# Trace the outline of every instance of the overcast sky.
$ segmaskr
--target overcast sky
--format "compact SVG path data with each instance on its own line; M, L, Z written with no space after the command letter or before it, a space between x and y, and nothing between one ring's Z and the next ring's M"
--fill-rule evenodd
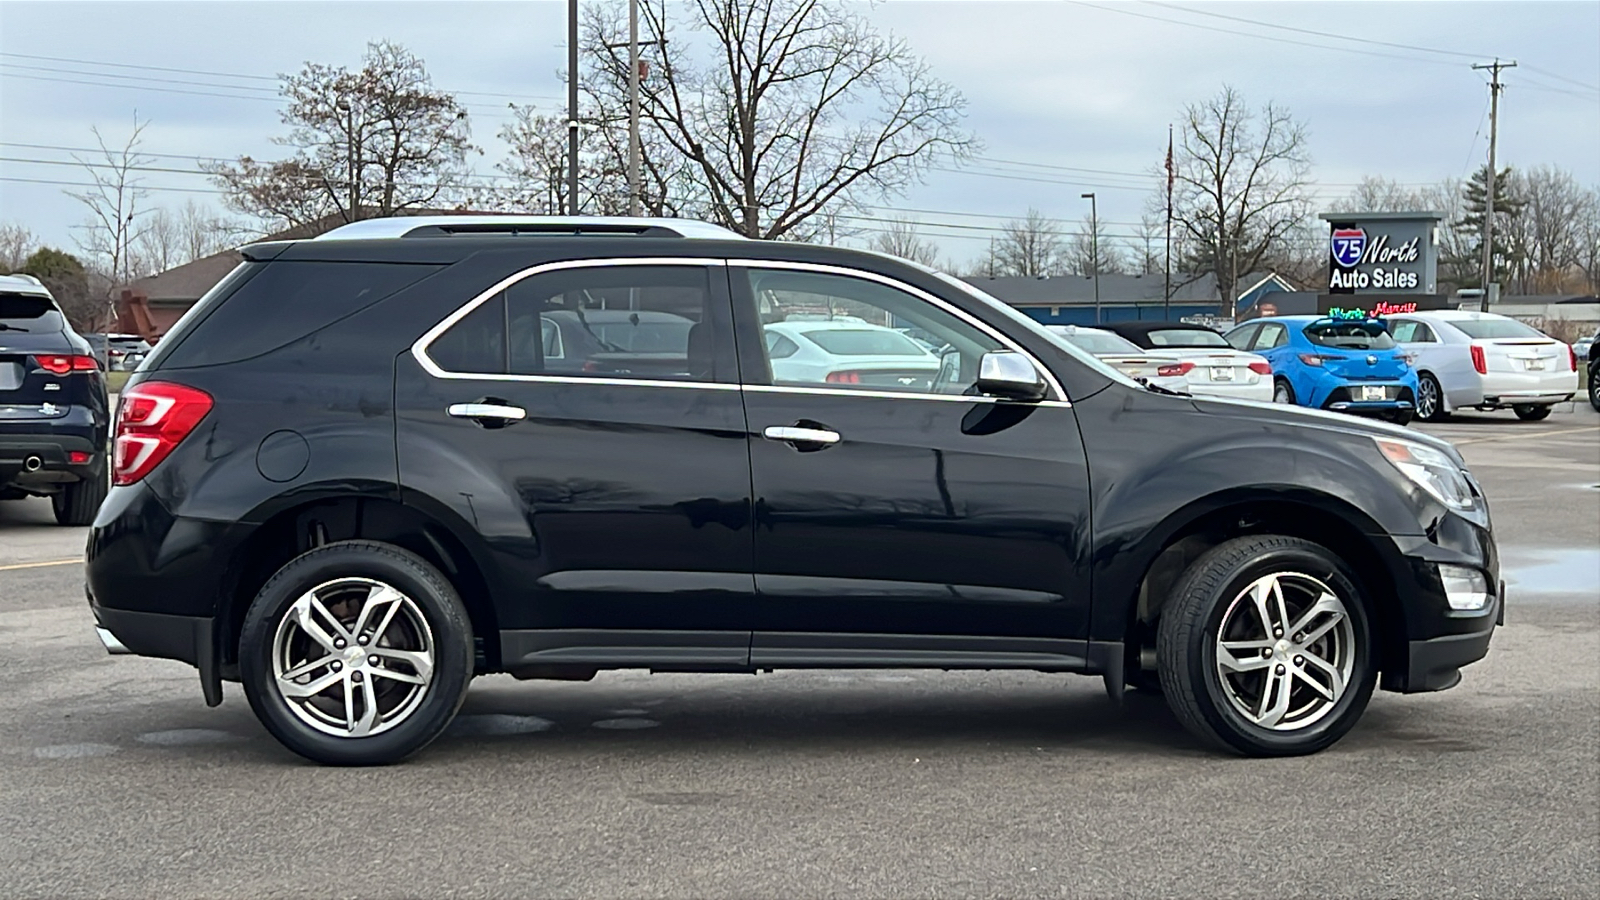
M1505 74L1498 159L1511 166L1558 165L1590 185L1600 185L1600 2L1294 2L1174 4L1150 2L923 2L893 1L857 7L878 27L903 37L969 99L968 125L987 145L965 172L933 171L925 185L888 204L920 219L953 259L965 261L986 248L991 228L1033 206L1069 222L1086 213L1085 190L1098 193L1100 214L1113 234L1128 234L1157 181L1143 175L1163 159L1167 127L1183 107L1230 83L1255 104L1278 101L1309 125L1319 196L1331 201L1366 173L1417 184L1463 175L1484 161L1488 134L1486 74L1468 67L1498 55L1521 63ZM70 148L92 147L91 125L113 142L125 137L135 113L150 121L142 148L172 172L146 173L152 202L176 206L191 198L215 202L208 180L194 174L194 157L273 156L280 126L271 78L312 61L357 66L367 40L391 39L422 56L438 86L459 92L470 109L480 171L489 172L505 150L495 136L511 99L555 112L563 106L564 2L20 2L0 0L0 221L21 221L51 243L70 248L84 209L53 182L83 182ZM110 63L187 70L203 74L114 67Z

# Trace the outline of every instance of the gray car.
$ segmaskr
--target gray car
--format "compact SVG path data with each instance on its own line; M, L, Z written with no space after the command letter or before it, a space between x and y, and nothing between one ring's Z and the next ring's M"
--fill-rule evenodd
M1387 316L1391 334L1407 353L1419 378L1416 412L1420 419L1436 421L1459 409L1512 409L1520 420L1535 421L1547 417L1555 404L1571 400L1579 388L1578 359L1570 347L1511 317L1490 313L1448 310Z

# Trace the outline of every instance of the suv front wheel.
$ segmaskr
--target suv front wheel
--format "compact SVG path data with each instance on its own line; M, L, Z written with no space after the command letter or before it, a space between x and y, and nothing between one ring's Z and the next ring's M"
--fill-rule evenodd
M470 621L456 592L440 572L416 555L392 545L366 541L343 541L312 549L288 563L262 587L245 617L240 642L240 674L249 703L264 727L291 750L318 763L341 765L376 765L397 762L428 744L450 723L466 694L473 663Z
M1283 756L1313 753L1332 745L1352 727L1364 711L1376 682L1373 639L1363 599L1353 576L1329 550L1303 539L1271 535L1236 538L1217 546L1199 558L1180 579L1160 619L1157 647L1159 671L1169 705L1188 730L1211 743L1248 756Z

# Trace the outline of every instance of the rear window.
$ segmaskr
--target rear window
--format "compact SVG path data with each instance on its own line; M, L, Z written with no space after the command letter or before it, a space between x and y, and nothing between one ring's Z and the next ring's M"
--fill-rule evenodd
M928 352L908 337L895 331L870 329L807 330L805 337L833 355L850 356L929 356Z
M1213 331L1197 329L1164 329L1147 332L1149 341L1153 347L1213 347L1226 348L1230 346L1223 336Z
M1450 324L1473 339L1527 338L1544 339L1547 335L1515 319L1485 318L1483 319L1451 320Z
M42 318L55 310L55 305L49 297L28 294L0 293L0 320L29 320Z
M1313 344L1336 348L1358 350L1389 349L1397 345L1383 324L1368 322L1331 322L1327 323L1314 323L1304 328L1304 333Z
M1060 337L1080 348L1094 354L1122 354L1127 353L1142 354L1143 350L1131 341L1114 334L1103 332L1080 331L1070 333L1059 333Z
M397 263L278 261L253 264L260 269L230 294L202 304L215 309L179 334L180 343L150 367L193 367L223 364L259 356L291 343L402 290L438 270L441 266Z

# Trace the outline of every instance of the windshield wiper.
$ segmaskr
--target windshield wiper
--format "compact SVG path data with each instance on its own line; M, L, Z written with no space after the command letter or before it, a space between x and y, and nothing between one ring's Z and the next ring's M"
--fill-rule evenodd
M1192 392L1182 392L1169 389L1155 384L1147 380L1141 379L1140 382L1146 389L1152 392L1174 396L1187 397L1193 396Z
M26 333L30 329L13 326L3 322L0 322L0 331L16 331Z

